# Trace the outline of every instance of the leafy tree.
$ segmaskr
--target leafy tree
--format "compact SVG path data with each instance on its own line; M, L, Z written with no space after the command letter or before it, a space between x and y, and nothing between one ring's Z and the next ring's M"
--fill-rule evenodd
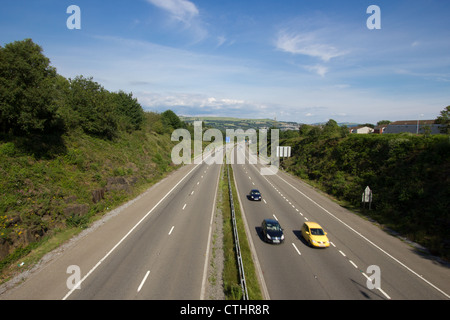
M437 119L437 123L444 125L440 128L441 133L447 134L450 134L450 106L448 106L442 111L441 111L440 115Z
M316 126L312 126L307 132L307 136L310 140L315 141L319 138L322 132L322 129L320 127Z
M326 138L340 138L348 134L348 131L346 127L340 127L335 120L331 119L324 125L322 132L322 135Z
M163 124L169 131L174 129L183 128L184 124L175 113L171 110L167 110L161 114L161 119Z
M72 116L74 121L88 134L111 140L117 136L118 132L118 116L115 114L114 101L111 94L91 78L87 79L82 76L79 76L74 79L70 79L70 91L68 99L68 103L73 110Z
M42 54L42 48L30 39L26 39L8 44L4 47L0 47L0 132L23 136L34 134L44 134L58 131L63 129L63 123L57 112L57 106L54 98L56 94L55 82L57 74L55 68L51 67L49 59Z
M293 130L286 130L288 131L284 131L280 132L280 139L290 139L299 137L299 131Z
M379 126L388 125L392 122L389 120L380 120L382 121L378 121L377 124Z
M300 126L299 131L300 136L306 136L311 129L313 128L313 126L305 124L304 124Z
M144 120L144 112L141 106L138 102L136 98L133 98L132 92L128 94L122 91L112 94L115 105L115 111L120 118L119 125L124 129L128 131L138 130L141 129L142 124Z

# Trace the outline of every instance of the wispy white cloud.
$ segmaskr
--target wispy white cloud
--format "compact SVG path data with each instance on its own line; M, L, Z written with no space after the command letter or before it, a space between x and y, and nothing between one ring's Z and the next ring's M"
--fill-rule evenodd
M195 4L187 0L146 0L150 3L166 11L174 18L178 20L186 23L199 14L199 11Z
M193 39L192 43L197 43L204 40L208 37L208 30L205 25L200 16L200 12L196 5L192 2L187 0L145 0L149 3L161 9L168 13L171 19L176 22L177 32L181 31L178 27L180 22L183 27L183 31L189 30L190 34L189 39Z
M217 37L217 43L216 48L217 48L223 45L227 40L224 36L221 36Z
M314 65L312 66L304 66L305 69L312 72L317 73L319 76L324 77L328 71L328 69L326 66L320 65Z
M276 41L276 46L279 50L293 54L299 54L308 56L318 58L325 62L328 62L332 59L347 54L347 52L341 50L330 44L325 43L319 39L317 35L313 32L305 33L289 33L283 30L278 33Z

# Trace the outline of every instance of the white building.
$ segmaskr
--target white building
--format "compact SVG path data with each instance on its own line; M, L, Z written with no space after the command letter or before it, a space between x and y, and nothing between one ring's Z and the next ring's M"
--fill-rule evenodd
M370 127L366 126L359 126L350 128L349 127L350 133L361 134L367 134L374 133L374 129Z

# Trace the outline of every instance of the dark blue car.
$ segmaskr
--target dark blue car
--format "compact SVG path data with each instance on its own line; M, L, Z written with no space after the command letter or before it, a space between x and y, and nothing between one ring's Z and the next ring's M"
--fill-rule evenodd
M277 220L270 219L266 219L262 221L261 229L263 238L265 242L267 242L275 244L279 244L283 243L285 238L284 235L283 230Z
M254 190L251 190L249 195L248 196L249 199L253 201L261 201L262 199L262 197L260 191L256 189L252 189Z

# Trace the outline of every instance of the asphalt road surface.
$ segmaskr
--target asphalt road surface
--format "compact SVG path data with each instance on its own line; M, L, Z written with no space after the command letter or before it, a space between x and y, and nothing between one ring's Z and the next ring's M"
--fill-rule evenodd
M280 171L274 175L262 176L260 165L250 165L248 153L245 164L234 164L233 169L239 197L265 298L277 300L329 299L372 300L407 299L450 299L450 269L436 260L420 254L411 246L343 208L298 179ZM211 226L221 165L201 163L185 166L151 188L138 198L112 213L75 239L49 255L25 281L1 294L0 299L27 299L76 300L105 299L198 300L204 297L209 248L211 241ZM304 221L318 222L325 229L332 244L327 249L315 249L307 246L300 233ZM277 219L284 229L285 241L282 245L270 245L261 240L260 224L264 218ZM253 187L262 191L263 202L250 202L246 196ZM237 153L247 149L237 147Z
M234 164L233 169L240 199L262 278L263 287L266 297L274 300L329 299L364 299L377 300L400 299L450 299L450 269L436 261L420 254L406 243L386 233L371 223L351 213L298 179L280 171L275 175L261 175L261 165L250 165L248 150L245 164ZM308 247L301 235L300 229L305 221L317 222L324 228L331 243L329 248L320 249ZM284 230L285 242L279 246L263 242L260 230L261 222L266 218L277 219ZM263 200L259 202L250 201L246 196L253 188L261 190ZM245 148L238 148L238 152L242 152Z
M19 286L5 292L0 299L49 299L80 300L109 299L194 300L203 299L205 284L212 220L221 165L201 163L185 166L162 181L93 230L82 236L58 252ZM75 277L77 268L80 272L79 282Z

